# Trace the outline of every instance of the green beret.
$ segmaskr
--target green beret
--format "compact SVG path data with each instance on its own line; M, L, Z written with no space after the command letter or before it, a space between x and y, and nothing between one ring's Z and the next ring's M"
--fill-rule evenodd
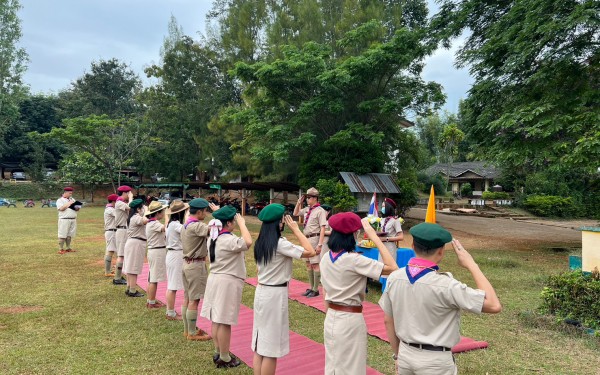
M142 205L144 201L143 200L138 198L139 199L135 199L129 203L129 207L132 208L137 208L137 207Z
M438 224L428 223L422 223L412 227L409 231L413 238L413 241L424 247L430 249L436 249L442 247L447 243L452 241L452 235L445 229Z
M189 204L190 208L202 209L207 208L209 207L209 203L206 199L200 198L196 198L192 200L191 200Z
M231 221L235 216L237 212L235 208L229 205L222 207L212 213L213 218L217 219L224 223L227 221Z
M332 206L331 206L327 204L321 204L321 206L324 210L329 212L330 211L332 210Z
M283 216L286 208L282 205L277 203L272 203L263 208L258 215L258 219L264 222L268 222L279 221Z

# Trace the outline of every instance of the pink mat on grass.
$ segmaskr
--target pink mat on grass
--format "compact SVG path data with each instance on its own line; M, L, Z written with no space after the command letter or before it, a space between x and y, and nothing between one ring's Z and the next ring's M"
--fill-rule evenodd
M368 334L379 338L385 341L389 342L384 322L384 314L379 305L364 300L363 305L363 313L367 328ZM292 279L289 288L289 298L303 304L314 308L325 313L324 299L322 297L312 298L308 298L301 295L310 287L307 283ZM489 344L484 341L479 341L466 337L461 336L461 341L451 349L453 353L458 353L473 350L487 348ZM257 286L257 278L249 278L245 280L248 284ZM323 294L322 287L320 289L321 297Z
M277 361L277 374L288 375L315 375L324 373L325 359L324 346L306 337L290 331L290 353ZM230 351L251 368L254 353L251 349L253 318L253 310L241 304L237 326L232 326L232 335ZM138 285L146 291L149 265L145 263L142 272L138 279ZM166 282L160 282L157 287L157 299L166 304ZM211 322L198 316L197 326L207 332L211 332ZM175 305L176 311L180 313L183 300L183 291L177 293ZM376 375L381 373L369 367L366 374ZM201 310L201 304L198 309Z

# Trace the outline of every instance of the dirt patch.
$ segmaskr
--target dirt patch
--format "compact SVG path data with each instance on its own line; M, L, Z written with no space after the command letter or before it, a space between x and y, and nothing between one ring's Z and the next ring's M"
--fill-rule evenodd
M10 307L0 307L0 314L17 314L30 312L43 310L43 306L12 306ZM2 328L1 325L0 328Z
M9 328L8 327L8 326L0 324L0 330L5 329Z

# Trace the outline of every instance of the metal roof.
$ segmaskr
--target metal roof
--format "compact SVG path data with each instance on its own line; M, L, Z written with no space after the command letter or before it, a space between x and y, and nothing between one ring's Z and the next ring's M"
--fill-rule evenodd
M349 187L352 193L379 193L396 194L400 193L400 190L391 174L372 173L361 175L351 172L339 172L343 180Z
M475 161L473 162L459 162L451 163L449 166L445 163L439 163L427 168L424 172L428 175L434 175L439 173L446 174L448 170L449 178L455 178L459 177L465 173L470 171L484 178L498 178L500 175L500 170L494 166L487 162L481 161Z

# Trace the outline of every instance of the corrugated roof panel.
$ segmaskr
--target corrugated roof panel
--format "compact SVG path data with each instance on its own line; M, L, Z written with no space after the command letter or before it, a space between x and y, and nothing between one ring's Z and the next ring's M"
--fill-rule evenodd
M356 193L374 193L372 192L392 194L400 193L400 190L398 186L391 175L386 174L375 173L360 175L350 172L340 172L340 174L345 183L349 186L351 192Z

